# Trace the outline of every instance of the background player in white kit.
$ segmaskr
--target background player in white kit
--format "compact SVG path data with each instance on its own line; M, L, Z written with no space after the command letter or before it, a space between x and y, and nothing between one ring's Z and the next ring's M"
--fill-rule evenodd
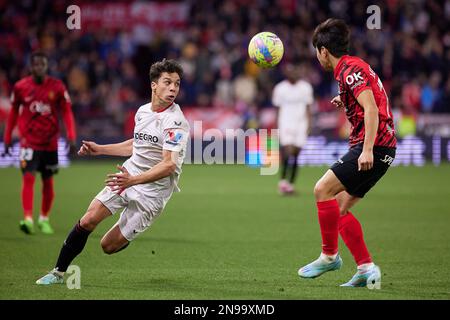
M152 95L151 102L140 107L135 116L134 138L117 144L99 145L90 141L84 141L78 155L99 155L132 156L119 167L120 173L110 174L105 182L107 186L94 198L86 212L69 234L61 249L55 268L35 283L44 285L63 283L63 275L72 261L83 249L89 235L99 223L119 210L123 210L118 221L102 238L101 245L105 253L112 254L124 249L140 233L146 230L162 212L173 191L179 191L177 184L181 171L181 166L185 156L189 130L189 126L180 108L174 101L178 94L183 73L182 67L174 60L164 60L153 64L150 69L150 75Z
M281 152L281 179L278 186L280 194L291 194L295 192L294 185L297 174L297 159L302 147L305 145L310 130L311 120L311 112L310 107L313 102L313 89L310 83L299 78L304 72L304 66L299 67L289 64L285 67L285 74L287 79L282 81L275 86L273 91L272 100L273 105L279 108L278 117L278 125L280 138ZM288 181L287 179L288 170L290 173Z

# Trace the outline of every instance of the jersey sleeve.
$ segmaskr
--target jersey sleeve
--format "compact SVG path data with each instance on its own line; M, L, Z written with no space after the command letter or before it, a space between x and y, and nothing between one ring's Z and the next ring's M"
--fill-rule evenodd
M356 64L347 69L350 71L345 72L344 76L344 80L346 88L353 96L356 100L360 94L363 90L371 89L371 84L367 68L358 64Z
M62 112L63 120L66 127L67 136L68 140L72 141L76 141L76 132L74 116L72 110L71 99L65 86L61 81L59 91L59 104L61 108Z
M186 119L178 118L174 118L166 119L163 123L163 150L167 150L176 152L180 152L186 149L189 136L189 126Z
M305 94L306 104L308 105L312 105L314 101L314 97L313 88L311 84L307 83L306 90L306 96Z
M17 83L13 86L13 90L11 94L11 108L10 112L8 116L7 124L4 132L4 136L3 139L5 144L11 144L12 138L12 132L17 123L19 113L19 109L21 104L21 98Z
M278 107L280 107L281 103L280 90L280 86L278 85L276 85L273 90L272 98L272 102L273 106Z
M18 110L21 104L21 98L20 91L18 87L18 84L16 83L13 88L11 95L11 99L10 97L12 107Z

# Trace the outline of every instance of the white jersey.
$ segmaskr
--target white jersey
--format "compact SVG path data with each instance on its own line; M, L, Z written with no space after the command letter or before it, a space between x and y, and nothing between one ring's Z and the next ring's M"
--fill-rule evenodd
M163 157L162 153L164 149L178 153L175 172L169 176L150 183L134 185L133 188L145 196L152 197L170 197L173 191L180 191L178 187L178 182L181 171L181 167L186 154L187 142L189 137L190 127L179 106L174 103L167 108L159 112L152 111L151 106L151 102L140 107L135 116L134 140L133 145L133 155L122 165L129 171L131 175L138 175L150 169L157 164L162 161Z
M299 126L307 126L308 122L308 118L306 113L307 105L311 105L313 102L313 89L310 83L303 80L300 80L293 84L287 80L283 80L274 87L272 98L272 104L280 109L279 111L278 124L281 131L284 128L295 128Z

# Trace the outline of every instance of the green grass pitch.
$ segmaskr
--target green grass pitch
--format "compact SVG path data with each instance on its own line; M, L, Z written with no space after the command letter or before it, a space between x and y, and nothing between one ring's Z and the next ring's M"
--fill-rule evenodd
M344 265L340 271L328 273L314 280L300 279L297 275L298 268L316 258L320 252L320 234L312 191L315 183L327 168L301 167L297 187L300 195L293 197L280 197L277 193L277 176L261 176L258 169L231 165L186 165L181 179L182 193L175 193L164 212L150 229L135 240L126 250L110 256L104 254L100 246L100 238L117 221L118 215L105 220L91 236L83 253L72 262L81 268L81 290L70 290L64 285L42 287L35 285L35 280L53 267L62 243L68 232L84 212L91 200L101 188L106 174L116 171L114 162L75 162L70 168L62 169L55 179L56 196L51 218L56 234L49 236L38 234L29 237L19 231L18 223L22 216L20 200L21 176L18 168L0 169L0 299L293 299L450 299L450 165L417 167L393 167L366 197L353 211L362 224L367 245L383 274L381 291L362 288L341 288L337 285L349 280L355 271L354 260L340 239L340 247ZM40 207L40 183L38 179L35 188L35 218Z

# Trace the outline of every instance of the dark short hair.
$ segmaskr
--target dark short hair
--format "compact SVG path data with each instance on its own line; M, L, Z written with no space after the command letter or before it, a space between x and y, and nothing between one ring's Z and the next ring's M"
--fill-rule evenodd
M47 60L48 59L45 53L41 51L36 51L32 53L31 52L30 59L30 63L32 62L35 57L39 57L43 58Z
M313 46L318 49L325 47L332 55L336 57L340 57L343 55L348 54L349 50L349 39L350 31L347 25L344 21L340 19L330 18L317 26L314 32L312 40Z
M164 59L161 61L156 62L151 65L149 73L151 83L152 82L157 82L160 77L162 73L166 72L169 73L177 73L181 79L183 75L183 69L180 64L176 61L171 59L167 60L168 59Z

